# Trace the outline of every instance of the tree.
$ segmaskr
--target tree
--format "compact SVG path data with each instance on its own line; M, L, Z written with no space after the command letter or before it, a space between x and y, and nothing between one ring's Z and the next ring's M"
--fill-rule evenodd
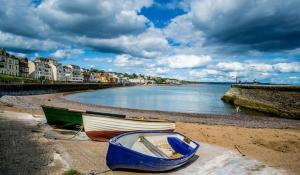
M132 76L132 78L137 78L138 77L137 74L133 73Z
M162 84L166 82L166 79L164 78L158 77L154 80L156 83L157 84Z

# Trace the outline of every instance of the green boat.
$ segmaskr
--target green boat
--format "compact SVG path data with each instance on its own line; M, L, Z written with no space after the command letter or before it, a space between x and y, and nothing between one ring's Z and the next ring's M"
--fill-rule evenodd
M47 120L48 125L49 124L58 125L81 125L83 124L82 115L82 111L56 107L48 106L43 105L42 107Z

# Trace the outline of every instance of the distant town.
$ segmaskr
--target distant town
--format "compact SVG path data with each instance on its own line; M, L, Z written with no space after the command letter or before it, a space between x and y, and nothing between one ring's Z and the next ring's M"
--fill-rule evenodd
M0 48L0 83L37 83L42 82L51 83L62 82L93 83L107 83L130 84L141 84L145 85L158 84L181 84L187 82L181 80L138 74L132 73L134 74L111 72L105 72L105 71L92 68L91 69L81 68L80 66L71 64L65 65L54 59L46 57L37 57L33 60L29 60L28 58L24 57L18 57L8 53L4 48Z

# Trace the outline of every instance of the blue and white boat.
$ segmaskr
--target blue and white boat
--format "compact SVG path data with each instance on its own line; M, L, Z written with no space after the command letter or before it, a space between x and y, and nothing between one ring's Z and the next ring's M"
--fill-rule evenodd
M116 136L109 141L109 146L106 158L106 161L109 168L113 170L118 169L126 169L148 171L156 172L167 171L174 169L183 165L190 161L190 159L194 156L196 152L200 145L183 135L177 132L161 131L137 131L135 132L130 132Z

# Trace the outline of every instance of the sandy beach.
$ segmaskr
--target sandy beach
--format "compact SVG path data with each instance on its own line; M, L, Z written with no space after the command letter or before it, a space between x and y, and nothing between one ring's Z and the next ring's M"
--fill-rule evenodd
M245 157L252 158L263 162L271 167L283 169L287 170L291 173L299 174L300 170L300 120L295 120L272 117L243 116L238 114L230 116L217 115L195 114L140 110L126 109L102 106L84 104L65 99L61 93L56 94L52 94L25 96L5 96L0 99L0 107L1 111L10 111L23 112L38 115L44 115L39 105L47 105L107 112L121 113L130 116L136 116L148 118L156 118L172 120L176 121L176 130L188 136L197 141L223 147L238 152ZM72 149L71 142L61 142L61 149ZM85 142L86 146L97 147L104 143ZM104 151L107 145L97 151L99 155L104 156L103 149ZM78 162L72 162L75 164L81 164L79 156L77 158ZM90 166L86 165L87 170ZM94 164L92 162L86 164ZM90 153L85 153L89 155Z

